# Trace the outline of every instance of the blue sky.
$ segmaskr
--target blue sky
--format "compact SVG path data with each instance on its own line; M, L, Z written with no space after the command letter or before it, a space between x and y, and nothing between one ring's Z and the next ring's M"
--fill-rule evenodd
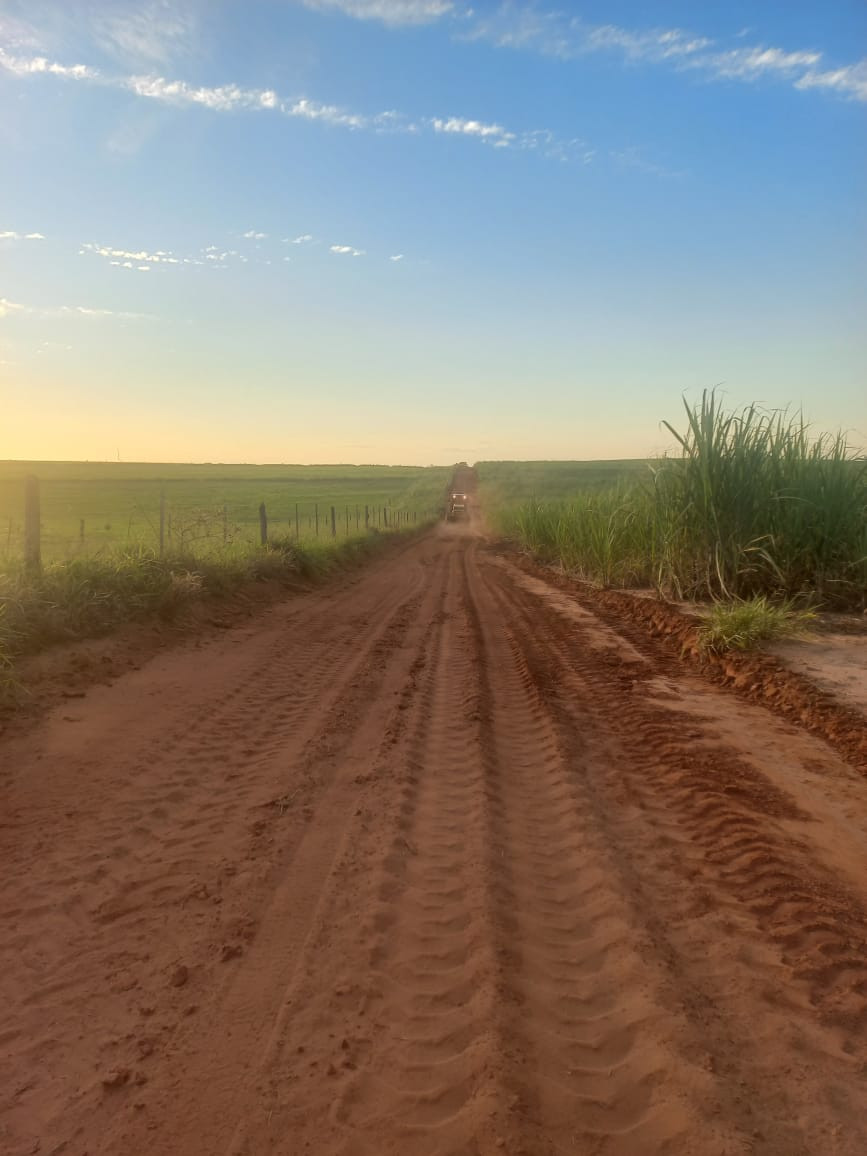
M867 103L867 8L860 2L677 3L473 4L435 0L138 0L0 0L0 137L5 173L0 188L0 457L153 460L450 462L457 459L634 456L664 448L659 420L679 416L680 398L721 382L730 402L800 405L820 428L852 428L855 442L867 444L864 126Z

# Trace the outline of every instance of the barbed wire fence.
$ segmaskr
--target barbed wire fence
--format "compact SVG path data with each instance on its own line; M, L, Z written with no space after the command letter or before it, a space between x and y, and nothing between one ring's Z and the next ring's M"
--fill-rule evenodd
M44 518L42 486L38 477L32 475L17 483L5 483L19 492L17 498L7 494L6 513L0 524L0 559L8 563L23 561L26 566L38 568L43 562L95 556L127 547L150 549L159 556L213 554L255 544L266 547L274 538L311 542L411 529L441 515L441 510L428 504L382 501L375 503L316 501L294 501L287 492L287 499L241 509L238 504L192 505L169 501L166 488L156 482L153 502L136 502L122 514L125 525L117 526L117 512L110 519L84 511L59 518Z

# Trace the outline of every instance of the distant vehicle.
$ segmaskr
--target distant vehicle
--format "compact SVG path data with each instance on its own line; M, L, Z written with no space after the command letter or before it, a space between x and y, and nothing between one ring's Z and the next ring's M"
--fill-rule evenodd
M463 493L451 493L447 515L447 521L467 520L468 516L467 495Z

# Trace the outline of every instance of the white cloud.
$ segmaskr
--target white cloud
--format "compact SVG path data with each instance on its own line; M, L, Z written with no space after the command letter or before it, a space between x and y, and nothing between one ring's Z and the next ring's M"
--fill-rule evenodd
M337 11L356 19L378 21L390 26L415 25L430 23L455 12L455 4L450 0L300 0L305 7L319 11Z
M859 101L867 101L867 57L856 64L825 71L810 70L795 82L795 87L803 90L815 88L829 90Z
M330 245L330 252L341 255L350 255L353 257L360 257L365 255L366 251L357 249L351 246L341 245Z
M264 232L258 232L254 230L249 230L242 234L244 239L249 239L262 240L267 238L268 234Z
M707 38L692 35L678 28L634 30L611 24L601 25L586 24L578 17L568 15L561 11L547 11L536 6L523 7L512 4L503 4L493 13L480 15L470 10L468 25L461 35L465 40L485 40L499 47L530 50L567 60L600 51L617 50L632 59L671 59L696 53L711 43Z
M314 242L314 237L310 234L303 234L292 238L284 238L284 243L290 243L295 245L299 245Z
M538 152L547 157L566 161L578 156L583 160L587 153L587 142L577 138L566 140L560 139L548 129L529 130L520 133L509 130L500 124L456 117L443 118L432 118L428 123L435 133L467 136L498 149L514 149Z
M274 109L275 105L270 99L275 95L269 90L245 89L233 84L210 87L190 85L183 81L171 81L161 77L144 75L128 77L116 83L142 97L176 105L192 104L219 111Z
M152 320L151 315L132 312L117 311L105 309L97 309L78 305L74 306L67 305L43 307L14 302L0 297L0 318L15 317L41 319L61 319L72 318L101 319L112 318L124 320Z
M744 79L754 79L764 74L777 74L787 77L816 65L822 57L820 52L785 52L779 49L758 46L704 54L689 62L689 66L707 71L719 78Z
M615 25L604 25L582 29L575 50L578 53L616 49L621 51L629 58L637 60L651 60L662 61L689 57L708 47L711 42L708 38L693 36L680 29L629 30Z
M867 101L867 60L835 69L818 70L824 54L814 49L788 51L778 47L740 44L733 48L727 48L711 39L679 28L631 29L612 24L591 25L564 13L505 3L493 14L480 15L469 9L467 26L461 33L463 39L488 41L496 46L533 51L567 60L576 59L591 53L618 52L629 62L664 64L681 71L692 70L714 80L736 80L748 82L768 77L791 83L798 89L825 88L851 99ZM741 30L735 38L741 41L748 30Z
M508 132L501 126L497 124L488 124L475 120L452 117L446 119L434 118L431 122L435 131L441 133L450 133L476 136L483 139L492 138L497 138L505 140L514 140L514 134Z
M389 257L389 260L393 262L399 262L405 259L403 254L397 254Z
M129 250L99 245L91 242L81 244L79 254L91 253L109 260L110 264L122 267L132 268L134 264L145 262L149 265L178 265L183 263L181 259L169 251L159 251L152 254L146 250Z
M34 232L23 234L13 230L8 230L4 231L0 231L0 240L11 240L15 241L22 240L44 240L45 236L38 232Z
M30 57L16 57L9 54L0 47L0 66L15 75L19 76L41 74L48 74L80 80L97 80L100 75L96 69L80 64L68 66L49 60L42 56Z
M361 115L347 112L336 106L320 104L305 98L296 101L292 104L282 106L281 110L289 116L314 121L320 121L337 126L355 129L369 127L372 119Z
M371 128L380 131L413 131L414 125L402 126L403 116L392 110L368 116L304 98L286 102L270 89L245 88L235 84L212 86L195 86L181 80L170 80L157 75L136 75L124 77L110 77L83 63L69 66L50 61L44 57L14 57L0 48L0 67L20 76L42 73L86 81L129 91L140 97L178 106L197 105L219 112L259 110L277 112L288 117L353 129Z
M181 80L170 80L157 76L106 77L85 66L56 66L40 58L40 68L20 66L22 62L16 58L14 72L55 71L64 76L131 92L142 98L180 106L196 105L223 113L241 110L275 112L288 117L354 130L414 134L423 128L442 134L458 134L471 137L498 148L513 147L537 147L539 138L547 138L550 146L545 155L563 156L571 150L573 142L556 142L551 134L543 130L518 135L498 124L460 117L432 118L416 123L394 110L369 115L348 111L339 107L302 98L290 102L282 100L272 90L248 89L232 84L208 87L190 85ZM8 67L11 59L0 51L0 67Z

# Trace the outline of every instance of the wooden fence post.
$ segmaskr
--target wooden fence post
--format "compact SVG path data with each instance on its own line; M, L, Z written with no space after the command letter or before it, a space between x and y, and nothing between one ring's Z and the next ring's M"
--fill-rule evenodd
M331 505L330 509L331 519L331 532L332 538L336 537L336 516L335 507Z
M349 535L349 510L348 506L345 506L345 534L347 538Z
M356 504L355 517L356 527L356 531L358 531L360 527L360 509L358 504Z
M365 530L368 531L370 526L369 511L369 506L365 505L364 511L365 521Z
M41 515L40 488L38 478L29 474L25 479L24 508L25 534L25 564L28 570L39 570L41 566Z
M166 515L166 502L164 488L160 490L159 510L159 554L161 559L164 555L165 551Z
M263 546L267 545L268 537L268 526L265 502L262 502L259 507L260 544Z

